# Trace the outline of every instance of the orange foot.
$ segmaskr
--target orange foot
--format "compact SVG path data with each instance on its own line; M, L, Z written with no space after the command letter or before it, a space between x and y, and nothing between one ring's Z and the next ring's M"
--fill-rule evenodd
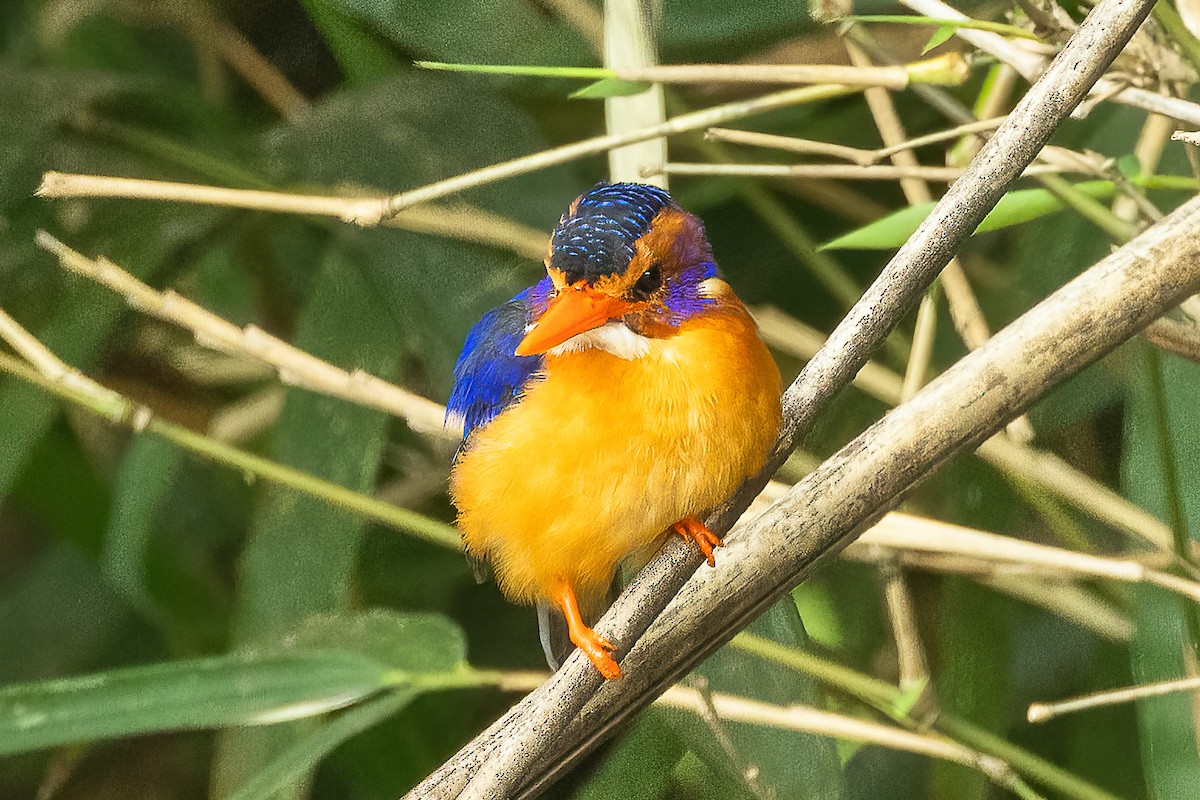
M715 566L714 548L722 546L723 542L718 536L708 529L704 523L694 518L684 518L671 526L671 530L682 537L686 541L694 542L705 557L710 566Z
M570 639L589 659L603 677L610 680L622 677L620 667L609 653L615 649L614 645L585 624L581 617L573 587L565 581L561 581L555 599L567 620Z

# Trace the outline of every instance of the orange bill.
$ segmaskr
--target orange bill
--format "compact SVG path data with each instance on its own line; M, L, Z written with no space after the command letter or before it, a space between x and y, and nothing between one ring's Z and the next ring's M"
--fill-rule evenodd
M562 290L551 300L547 309L528 332L515 350L515 355L522 356L541 354L577 335L600 326L627 313L629 304L625 301L592 289L571 287Z

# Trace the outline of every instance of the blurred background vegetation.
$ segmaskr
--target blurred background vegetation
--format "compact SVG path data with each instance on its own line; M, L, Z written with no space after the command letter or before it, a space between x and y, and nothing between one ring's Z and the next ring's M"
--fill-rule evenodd
M538 278L544 240L571 198L609 174L603 154L464 191L434 209L439 222L364 229L326 218L124 199L35 199L45 170L328 195L388 194L605 131L602 102L567 98L586 81L429 72L412 61L595 66L601 9L587 0L223 0L5 0L0 18L0 306L61 358L169 422L417 514L391 526L186 450L153 431L136 435L17 377L10 357L0 392L0 798L339 797L398 798L517 698L496 677L544 669L533 614L474 581L461 555L436 539L454 519L444 489L452 445L380 412L292 387L247 358L205 350L190 334L132 310L110 290L66 272L34 239L41 228L87 256L104 256L154 287L171 289L238 325L253 324L345 369L362 369L440 403L448 396L454 358L478 316ZM904 557L844 559L825 567L755 625L754 633L848 670L833 675L763 657L750 638L715 655L700 671L711 690L784 706L799 703L918 730L930 728L999 759L1025 778L1004 788L977 769L887 748L656 707L555 794L589 798L975 798L1027 795L1179 799L1200 794L1194 699L1182 693L1028 724L1030 702L1188 675L1198 651L1196 608L1159 588L1021 569L924 563L895 575ZM908 512L1083 553L1138 556L1166 570L1190 570L1189 529L1200 529L1200 411L1196 366L1135 341L1050 394L1030 415L1034 439L1017 450L1055 457L1068 471L1047 488L1044 470L962 456L914 494ZM720 265L746 302L827 332L889 254L879 249L817 250L825 242L908 205L896 181L770 180L741 176L672 177L675 198L705 220ZM1105 103L1058 132L1057 146L1100 155L1096 175L1121 189L1089 207L1069 185L1027 222L973 238L960 257L988 324L995 331L1107 252L1120 233L1183 201L1192 173L1185 150L1138 110ZM846 63L838 28L816 23L801 2L662 0L658 39L662 62ZM947 129L946 107L1003 114L1024 87L984 56L961 87L893 95L909 136ZM871 149L881 146L875 120L860 94L759 114L738 127ZM848 389L783 476L792 481L887 410L879 396ZM910 340L932 343L931 376L966 352L936 292L936 330L914 333L912 319L879 360L902 376ZM707 142L700 131L670 139L673 162L792 163L795 154ZM879 57L916 60L935 26L858 26ZM667 90L671 114L762 94L762 87L705 83ZM886 585L912 599L908 647L923 652L929 674L902 675ZM1029 25L1018 2L959 7L981 18ZM786 380L803 364L785 332L771 341ZM955 139L918 152L926 164L945 165L971 143ZM1174 191L1142 192L1147 173L1182 177ZM1185 94L1195 75L1184 65L1167 88ZM904 695L855 691L864 675ZM855 13L902 13L881 0ZM1175 542L1155 551L1133 532ZM1087 9L1068 4L1056 12L1078 20Z

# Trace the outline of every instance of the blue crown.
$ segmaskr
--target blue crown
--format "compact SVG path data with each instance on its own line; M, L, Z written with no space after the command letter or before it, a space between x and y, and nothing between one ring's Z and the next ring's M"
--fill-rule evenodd
M627 183L610 184L600 183L579 198L573 210L563 216L551 240L550 266L563 272L570 284L585 279L589 284L604 276L624 272L635 253L634 243L648 231L652 221L663 207L673 204L671 197L665 190L650 185Z

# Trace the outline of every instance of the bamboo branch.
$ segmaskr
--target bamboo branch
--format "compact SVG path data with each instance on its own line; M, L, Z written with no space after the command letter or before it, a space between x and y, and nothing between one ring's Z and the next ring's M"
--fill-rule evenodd
M845 740L878 745L892 749L920 754L960 764L979 771L989 779L1025 797L1037 797L1011 768L1001 760L960 745L941 736L919 733L805 706L795 705L786 707L722 693L710 693L711 704L720 719L808 733ZM704 716L706 712L706 699L699 690L674 686L655 702L661 707L673 708Z
M38 231L37 243L56 257L64 268L90 279L123 296L130 306L146 314L192 332L199 344L226 353L239 354L277 370L281 382L326 394L380 410L405 420L413 430L436 439L456 440L462 435L457 426L446 424L444 407L360 370L346 371L296 348L253 325L240 328L172 291L158 292L107 259L92 260L71 249L44 231Z
M950 556L987 565L997 575L1035 575L1063 579L1071 577L1104 579L1159 587L1200 606L1200 583L1166 573L1131 559L1099 556L1021 540L892 511L860 536L845 552L848 557L876 562L886 557L903 560L912 555Z
M932 695L927 691L930 673L924 646L921 640L911 595L904 572L896 562L882 565L885 604L897 649L901 688L922 687L922 702L932 703ZM936 284L924 294L919 304L912 341L901 390L901 400L908 401L925 382L932 356L937 317ZM864 90L864 97L884 146L902 145L908 137L888 91L882 88L874 87ZM900 187L910 205L934 199L926 181L914 177L900 179ZM912 168L919 165L913 150L901 148L891 155L890 159L897 168ZM853 65L864 66L871 63L867 55L848 38L843 43ZM956 259L952 259L944 271L959 269Z
M1111 263L1088 275L1099 291L1070 299L1074 306L1052 305L1056 318L1033 317L1053 338L1035 340L1043 349L1032 353L1009 342L1032 335L1027 326L1012 336L999 335L918 395L936 396L939 405L921 406L920 417L892 412L907 428L879 424L851 446L855 459L830 461L789 493L814 501L801 517L825 528L781 543L777 536L735 538L721 568L694 574L687 596L694 611L722 620L705 634L667 623L684 623L677 613L665 613L653 636L640 636L695 570L699 557L670 541L597 625L597 631L623 646L638 641L627 658L626 679L605 686L590 664L577 653L549 680L410 793L411 798L496 798L536 792L683 672L716 647L800 576L813 558L835 548L855 525L879 507L823 508L818 520L811 513L823 504L810 488L860 461L879 479L881 470L893 473L900 485L916 479L919 466L933 467L997 419L994 405L985 419L964 412L933 388L955 385L951 374L997 381L1005 390L969 388L977 409L997 402L1021 410L1044 388L1011 377L1030 378L1036 364L1041 378L1060 377L1115 345L1122 334L1144 326L1183 296L1169 287L1161 270L1185 270L1173 256L1189 249L1182 244L1146 264L1137 246L1122 248L1122 257L1139 262L1133 274L1118 269L1119 295L1112 294ZM855 307L784 395L785 427L765 474L747 485L711 523L717 531L727 530L812 425L817 411L846 384L965 239L1122 49L1151 7L1147 0L1101 0L1051 65ZM1069 336L1064 321L1080 326L1079 309L1095 312L1102 296L1111 315L1101 329L1088 323L1096 338L1083 344ZM939 443L942 448L913 459L917 452L892 453L884 466L876 460L893 435L913 448ZM696 593L711 586L710 574L719 574L726 589L719 600ZM990 360L1020 350L1011 374L995 368ZM726 578L750 576L752 563L767 570L735 588ZM927 429L931 420L956 427L957 437ZM850 500L851 492L824 494L824 504ZM1181 234L1166 222L1152 229L1158 236ZM767 532L777 518L768 512L758 530ZM772 565L762 563L764 556L786 556ZM916 429L929 439L914 443L911 436ZM1193 222L1198 210L1194 202L1186 207ZM646 660L647 652L659 655L656 664ZM897 491L890 491L881 502L892 502ZM594 696L590 711L575 719ZM1072 294L1075 283L1055 295ZM798 512L793 504L783 503L784 510ZM1162 280L1147 293L1147 282Z
M818 142L787 136L732 129L712 128L705 132L705 138L752 146L765 147L800 153L814 153L847 159L854 163L865 165L874 164L899 152L915 149L970 134L995 130L1004 120L1004 116L976 121L876 149L870 150L823 142Z
M127 427L135 433L148 432L159 436L188 451L222 465L307 494L390 527L451 549L461 549L460 538L453 528L407 509L391 505L304 472L239 449L157 417L149 407L134 402L77 371L61 361L0 308L0 339L9 343L25 361L0 353L0 371L32 384L62 399L75 404L111 423Z
M35 195L50 198L105 197L176 202L306 215L327 216L362 225L382 224L422 233L428 233L506 249L528 258L542 260L548 235L493 213L466 205L432 206L408 209L386 220L379 219L375 212L386 200L385 196L360 197L308 195L262 190L250 190L141 179L75 174L50 171L44 174Z
M747 100L733 102L673 117L662 124L620 134L610 134L591 138L499 163L394 195L378 213L379 218L385 219L406 208L471 188L605 152L616 147L705 128L773 110L853 94L859 87L836 84L821 84L790 89ZM369 217L355 222L365 224L376 217Z
M178 22L189 28L197 39L211 46L228 65L256 92L285 119L293 121L310 106L308 99L286 78L280 70L259 52L253 46L238 29L203 4L196 4L188 12L179 14Z
M1075 699L1050 703L1035 703L1030 705L1027 712L1027 720L1032 723L1044 722L1062 715L1088 709L1124 703L1181 692L1193 692L1200 689L1200 677L1191 677L1090 694Z
M903 66L864 67L829 64L721 64L659 65L640 68L621 68L614 70L616 78L633 82L690 83L819 84L824 83L867 87L877 86L898 90L906 88L912 83L931 83L941 85L960 85L969 75L969 64L957 53L949 53Z
M661 166L660 173L670 175L812 179L869 180L898 180L917 179L947 183L955 181L964 174L964 170L959 167L876 165L810 164L725 164L669 162ZM1059 167L1047 165L1035 165L1027 168L1021 175L1028 176L1050 173L1058 174L1064 171ZM643 178L654 173L644 172Z
M1200 325L1194 320L1183 321L1164 317L1146 329L1143 336L1148 342L1166 351L1200 364Z
M839 84L862 87L877 86L899 90L914 84L959 86L969 77L970 67L960 54L952 52L908 64L879 67L836 64L693 64L668 65L624 60L607 60L604 67L560 67L489 65L418 61L417 66L428 69L476 73L618 80L635 83L682 84L738 83L751 84ZM606 9L606 21L614 15L611 9ZM628 27L618 32L628 36Z
M643 0L604 0L604 36L603 49L605 65L617 74L657 69L656 34L652 27L649 5ZM607 135L617 135L661 125L666 121L665 95L661 84L653 83L646 91L628 96L606 97L604 102ZM667 160L667 142L665 138L656 138L608 150L609 180L613 182L636 181L644 169L656 169ZM665 189L669 188L663 176L650 182Z
M155 182L159 186L148 188L132 179L101 179L126 182L117 189L112 185L77 183L73 177L64 187L63 173L47 172L36 194L47 197L84 196L128 196L201 203L330 216L362 226L372 226L387 222L409 208L474 187L525 174L627 145L718 125L776 109L854 94L860 88L838 84L820 84L790 89L677 116L663 123L623 133L594 137L496 164L432 183L385 198L352 198L321 196L291 195L253 190L237 190Z

